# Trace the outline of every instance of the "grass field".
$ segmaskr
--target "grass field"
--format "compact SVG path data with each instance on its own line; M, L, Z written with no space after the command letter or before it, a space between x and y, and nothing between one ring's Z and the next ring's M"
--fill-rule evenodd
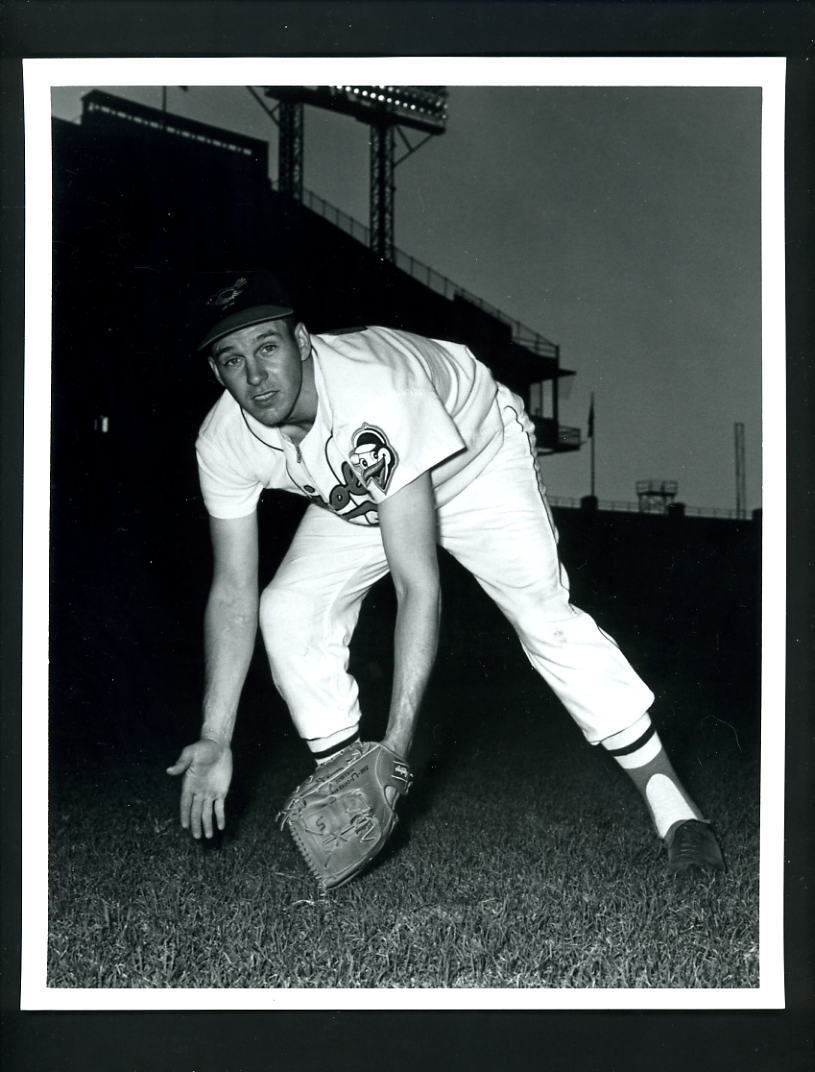
M587 747L555 700L548 698L530 671L512 681L511 715L500 716L498 682L485 676L467 696L449 680L436 680L415 752L416 786L401 808L402 823L374 869L321 902L293 846L274 826L275 810L309 766L301 745L283 733L239 736L228 833L209 844L194 843L176 824L178 785L163 773L176 754L166 749L128 750L127 745L72 752L73 761L53 765L51 798L49 986L57 987L473 987L544 988L754 987L758 985L758 761L728 724L699 712L677 741L673 760L716 825L729 867L723 875L670 878L638 795L602 752ZM494 716L472 721L475 707Z

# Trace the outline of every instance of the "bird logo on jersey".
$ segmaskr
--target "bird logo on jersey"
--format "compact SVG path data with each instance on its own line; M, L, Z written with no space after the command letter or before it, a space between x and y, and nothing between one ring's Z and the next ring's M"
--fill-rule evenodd
M206 304L215 306L222 310L226 310L237 301L242 293L248 285L249 281L244 277L238 277L233 284L222 289L217 292L208 299Z
M377 427L365 424L354 433L352 440L351 460L362 483L367 486L373 483L382 491L386 492L399 458L384 433Z

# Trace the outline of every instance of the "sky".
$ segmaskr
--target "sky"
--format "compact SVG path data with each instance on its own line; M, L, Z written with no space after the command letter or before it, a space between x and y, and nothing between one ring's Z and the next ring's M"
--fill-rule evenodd
M761 506L761 313L760 176L761 96L758 88L534 87L450 86L448 128L400 164L396 171L395 245L560 345L562 366L577 372L560 404L561 423L586 429L591 393L595 396L596 493L601 500L636 501L635 482L647 478L678 480L678 499L695 507L736 507L734 424L745 424L747 508ZM304 186L363 223L368 224L368 130L361 122L308 107L305 120ZM269 140L272 177L276 177L277 128L244 86L167 88L168 111ZM554 497L578 497L590 492L589 445L579 452L542 458L544 481ZM53 90L53 114L65 120L79 119L82 93L99 88L160 108L162 87L88 87Z

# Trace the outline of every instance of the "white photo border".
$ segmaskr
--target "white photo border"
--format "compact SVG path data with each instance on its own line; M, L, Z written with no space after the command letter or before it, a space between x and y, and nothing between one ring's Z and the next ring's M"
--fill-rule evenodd
M425 1009L600 1010L781 1009L785 1008L783 947L784 763L785 633L777 624L786 621L785 558L786 472L785 354L784 131L786 59L782 58L630 58L323 57L319 58L132 58L24 59L26 225L23 543L22 896L21 1010L99 1011L198 1010L421 1010ZM51 88L77 86L201 86L342 84L355 83L467 86L759 87L762 92L761 168L763 465L762 636L762 731L772 712L772 732L762 732L760 886L760 984L754 989L311 989L212 989L48 988L46 980L48 883L47 815L48 771L40 756L48 733L48 602L50 441L34 430L50 425L50 361L42 359L51 352Z

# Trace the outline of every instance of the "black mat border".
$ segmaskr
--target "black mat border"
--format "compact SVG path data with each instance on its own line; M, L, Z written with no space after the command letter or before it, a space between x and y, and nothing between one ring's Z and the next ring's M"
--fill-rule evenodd
M0 10L2 118L2 265L0 305L2 441L2 724L0 728L2 827L4 854L2 918L2 1064L10 1072L51 1070L246 1072L255 1069L413 1069L419 1061L428 1068L545 1068L612 1072L644 1068L796 1072L811 1067L813 1056L813 837L801 817L811 813L813 770L812 571L813 477L812 393L815 358L812 318L812 226L815 12L812 3L670 3L494 3L356 2L216 0L131 2L8 0ZM389 55L396 39L403 55L774 55L788 58L787 129L788 457L788 653L786 946L788 1007L784 1012L536 1012L18 1013L19 919L19 759L21 566L23 219L21 57L60 56Z

